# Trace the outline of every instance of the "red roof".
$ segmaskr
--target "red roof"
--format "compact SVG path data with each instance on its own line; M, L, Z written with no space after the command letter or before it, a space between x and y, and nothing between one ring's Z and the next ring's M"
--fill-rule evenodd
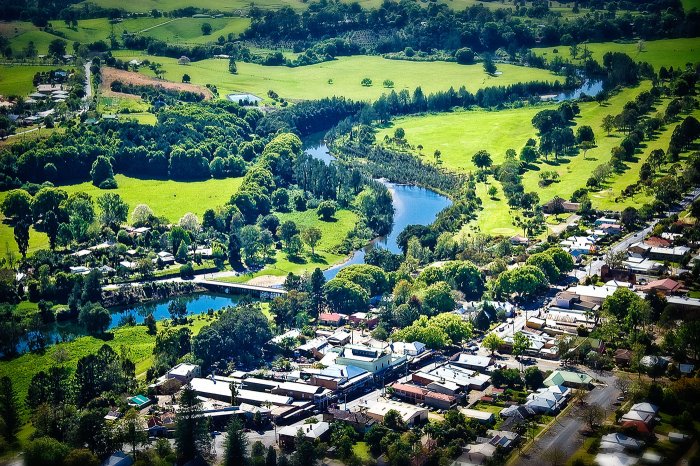
M681 287L680 283L670 278L661 279L649 282L648 284L639 288L643 291L656 290L668 292L672 292L677 291Z
M487 402L493 402L494 398L490 396L483 396L479 399L482 401Z
M671 246L671 242L670 241L660 237L654 236L645 239L644 243L652 247L667 247Z
M636 429L639 433L646 434L650 434L651 432L650 428L643 422L641 421L626 421L621 425L624 427L632 427Z
M323 321L332 322L338 322L346 318L345 317L345 316L341 314L337 313L321 313L319 316L319 320Z
M395 383L391 385L392 389L399 391L416 395L425 395L429 390L413 385L403 384L399 383Z

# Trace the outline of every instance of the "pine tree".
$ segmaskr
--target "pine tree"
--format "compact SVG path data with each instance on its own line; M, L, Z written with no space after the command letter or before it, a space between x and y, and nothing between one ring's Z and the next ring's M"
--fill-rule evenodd
M248 444L247 438L243 430L242 424L238 417L234 416L229 423L227 427L227 434L223 464L226 466L240 466L248 463L248 459L246 456L247 442Z
M195 391L188 385L183 390L179 400L180 411L177 412L176 418L175 441L179 461L183 463L202 456L208 453L210 444L208 420L202 416L202 407Z
M0 416L5 424L5 431L1 433L8 441L12 442L16 441L16 435L20 427L20 419L19 408L16 395L10 378L5 376L0 379Z

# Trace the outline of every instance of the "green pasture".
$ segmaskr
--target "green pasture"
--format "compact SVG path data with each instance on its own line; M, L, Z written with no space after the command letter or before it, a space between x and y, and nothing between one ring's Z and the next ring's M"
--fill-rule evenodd
M220 0L200 0L194 4L191 0L145 0L137 2L125 2L121 0L86 0L85 3L92 3L105 8L115 8L124 9L130 12L144 13L152 11L154 9L166 12L194 6L198 8L226 12L232 12L243 9L247 10L253 5L265 9L279 9L285 6L289 6L296 9L305 9L304 3L297 0L258 0L254 1L236 0L228 2L223 2Z
M219 278L220 281L233 282L245 282L253 278L261 276L285 276L289 273L301 274L305 272L311 272L317 267L323 269L340 262L346 257L332 252L345 238L348 232L352 230L358 221L358 215L348 210L341 210L337 212L333 221L327 222L319 220L314 208L303 212L275 213L279 218L281 222L291 220L295 222L301 231L313 226L319 228L322 233L321 239L315 250L316 256L312 256L310 248L305 245L303 254L301 258L290 258L282 251L277 250L272 262L256 273L233 277L225 277Z
M34 75L39 72L60 68L56 66L40 66L18 65L0 65L0 95L5 96L17 95L25 98L30 93L35 92L35 88L33 82Z
M143 203L148 204L157 216L164 216L174 223L187 212L193 212L201 218L206 209L220 206L229 200L231 196L237 192L243 178L213 179L203 181L185 182L169 180L147 180L127 177L119 174L115 176L119 187L115 190L103 190L96 187L90 182L59 187L69 193L84 192L89 194L95 199L101 195L109 192L118 194L130 205L130 213L136 205Z
M522 230L513 225L513 216L509 206L502 192L502 186L490 175L487 183L477 183L476 189L476 193L482 202L482 208L477 214L477 218L463 226L456 236L468 236L476 234L488 234L488 235L509 237L518 234L523 234ZM492 184L498 188L498 192L494 199L487 195L487 190Z
M382 141L386 135L392 138L396 128L404 128L406 141L413 146L422 145L421 153L426 160L434 161L434 150L440 150L443 166L454 171L473 171L475 167L471 159L478 150L485 149L490 153L495 165L504 162L506 149L512 148L519 151L529 137L534 137L535 130L531 123L533 116L544 108L550 107L533 106L524 108L495 111L480 110L462 111L395 118L389 125L378 132L377 140Z
M128 18L118 22L111 22L106 18L99 18L79 20L76 28L71 27L61 20L53 20L51 23L53 29L65 35L68 41L77 41L83 43L88 43L100 40L107 40L113 32L118 39L124 32L131 33L138 33L145 29L150 29L173 20L169 18L162 18L142 17L140 18Z
M642 61L650 63L657 70L662 66L685 67L686 63L695 63L700 61L700 38L681 38L679 39L666 39L643 42L642 52L638 50L639 45L637 41L624 43L618 42L590 43L585 45L592 53L592 57L601 63L603 56L606 52L622 52L627 54L636 61ZM534 53L541 55L550 60L557 56L571 60L570 47L561 45L561 46L532 49ZM580 44L579 49L582 50L584 45ZM554 53L555 48L558 52Z
M219 36L227 37L228 33L233 33L236 37L247 29L250 24L250 18L232 17L227 17L223 18L183 18L171 20L166 22L161 20L161 24L141 33L141 35L149 36L170 43L204 44L210 42L215 42ZM209 23L212 27L212 31L210 35L203 35L201 28L204 23Z
M425 93L446 90L450 87L457 89L463 85L470 91L474 92L481 88L538 80L553 81L560 79L546 70L509 65L499 65L498 69L503 73L497 76L488 76L480 64L466 66L447 62L415 62L386 59L374 56L342 57L332 61L314 65L292 68L281 66L265 66L248 63L238 63L238 74L233 75L228 72L228 62L224 60L210 59L194 62L189 65L178 65L176 59L124 53L119 55L124 59L147 59L162 64L166 80L180 82L183 74L187 73L195 84L213 84L217 86L222 97L229 93L241 92L252 93L265 99L269 90L275 91L280 97L291 100L317 99L332 96L343 96L357 100L372 100L392 90L383 86L384 80L392 80L396 91L406 89L411 92L420 85ZM371 78L372 86L362 86L362 78ZM141 68L142 73L153 75L151 69Z

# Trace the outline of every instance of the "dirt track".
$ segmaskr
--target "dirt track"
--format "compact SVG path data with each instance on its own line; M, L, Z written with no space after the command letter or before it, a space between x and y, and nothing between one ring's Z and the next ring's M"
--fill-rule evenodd
M204 94L205 100L209 100L213 97L210 91L206 87L187 83L179 83L162 80L146 76L140 73L121 70L109 67L103 67L101 70L102 75L101 92L103 96L139 98L129 94L113 92L110 87L112 82L118 80L124 83L157 87L170 90L187 91Z

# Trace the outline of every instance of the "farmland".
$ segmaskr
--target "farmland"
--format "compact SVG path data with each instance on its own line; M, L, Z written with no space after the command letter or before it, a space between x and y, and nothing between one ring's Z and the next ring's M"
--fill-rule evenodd
M265 66L248 63L238 63L238 73L234 75L228 72L228 63L223 60L210 59L194 62L187 66L178 65L175 59L121 52L118 56L124 59L148 59L153 62L162 63L166 80L179 82L185 72L189 75L193 84L213 84L218 87L220 95L236 92L248 92L265 98L269 90L273 90L282 97L289 100L314 99L332 96L343 96L357 100L372 100L392 90L383 86L384 80L391 80L396 91L406 89L411 92L420 85L425 93L448 89L451 85L456 89L463 85L471 92L490 86L503 86L515 83L539 80L544 81L557 81L558 77L545 70L509 65L499 65L498 69L503 73L497 76L488 76L480 64L466 65L444 62L417 62L390 60L375 56L362 56L342 57L332 61L314 65L292 68L281 66ZM360 83L365 77L372 80L372 86L364 86ZM141 72L152 75L152 70L143 68Z
M10 96L15 95L24 97L28 94L34 91L33 78L36 73L44 71L48 71L56 68L49 66L34 66L12 65L0 65L0 96Z

